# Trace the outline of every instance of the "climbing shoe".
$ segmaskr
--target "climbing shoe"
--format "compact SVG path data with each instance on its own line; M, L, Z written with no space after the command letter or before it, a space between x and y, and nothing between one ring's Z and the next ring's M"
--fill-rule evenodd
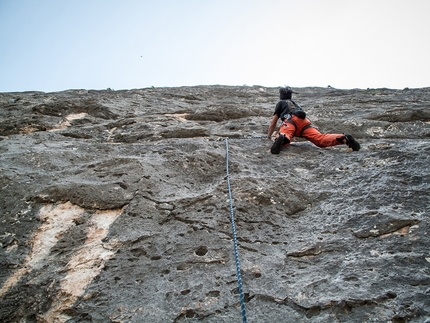
M274 154L279 154L281 150L281 148L284 142L285 138L286 137L282 134L279 134L279 135L275 140L271 148L271 153Z
M359 143L354 139L352 135L348 134L345 134L345 138L347 146L353 150L354 151L359 151L360 149L361 148Z

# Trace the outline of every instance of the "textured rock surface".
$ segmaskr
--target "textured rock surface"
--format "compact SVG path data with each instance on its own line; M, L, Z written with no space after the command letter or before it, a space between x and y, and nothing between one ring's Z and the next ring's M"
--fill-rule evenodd
M430 233L429 216L430 194L430 88L391 90L387 89L341 90L330 88L301 88L294 99L304 107L312 121L323 131L352 133L362 144L360 152L350 152L345 145L322 149L299 139L276 156L269 153L271 142L257 137L265 135L277 100L277 88L251 87L202 86L177 88L154 88L124 91L97 91L75 90L53 93L0 93L0 221L0 322L241 322L227 192L225 137L229 137L229 167L248 322L430 322Z

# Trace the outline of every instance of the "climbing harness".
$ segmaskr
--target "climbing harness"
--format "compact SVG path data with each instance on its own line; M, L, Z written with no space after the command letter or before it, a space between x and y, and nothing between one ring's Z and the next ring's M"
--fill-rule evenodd
M308 124L302 127L299 134L298 135L296 135L296 131L298 127L297 128L297 124L294 121L290 119L287 119L283 121L282 125L284 126L288 126L288 124L290 124L294 126L295 130L295 134L297 137L303 137L303 132L309 128L315 128L312 124Z
M242 317L242 322L245 323L247 322L246 315L245 307L244 296L242 288L242 282L240 270L240 265L237 244L237 238L235 224L233 208L232 195L231 190L229 173L228 166L229 161L228 158L228 138L225 139L226 149L226 175L230 205L230 215L232 231L233 238L234 252L235 259L236 265L236 272L238 283L238 287Z

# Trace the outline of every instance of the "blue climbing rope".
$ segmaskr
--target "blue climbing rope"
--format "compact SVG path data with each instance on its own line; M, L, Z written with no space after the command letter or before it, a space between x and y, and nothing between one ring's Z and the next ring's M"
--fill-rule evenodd
M225 139L226 147L226 177L228 186L228 190L230 205L230 213L232 232L233 235L234 253L236 265L236 272L238 283L238 289L239 293L241 310L242 318L242 322L245 323L247 322L246 316L244 296L242 288L242 282L240 270L239 253L238 255L237 238L235 224L233 208L232 196L230 184L229 170L228 167L229 162L228 157L228 138Z

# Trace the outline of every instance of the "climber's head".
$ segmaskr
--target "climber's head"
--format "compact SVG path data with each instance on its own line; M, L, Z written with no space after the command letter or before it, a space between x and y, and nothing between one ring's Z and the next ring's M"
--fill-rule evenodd
M292 99L292 93L296 93L289 86L279 87L280 99L283 100Z

